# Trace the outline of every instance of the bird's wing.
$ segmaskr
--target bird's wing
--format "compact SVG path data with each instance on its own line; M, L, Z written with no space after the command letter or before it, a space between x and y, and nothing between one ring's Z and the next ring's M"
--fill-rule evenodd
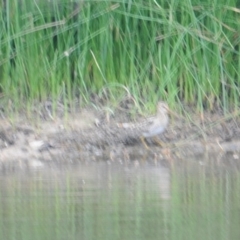
M159 124L157 119L153 119L149 122L148 129L150 131L151 131L155 129L156 129L157 126L158 128Z

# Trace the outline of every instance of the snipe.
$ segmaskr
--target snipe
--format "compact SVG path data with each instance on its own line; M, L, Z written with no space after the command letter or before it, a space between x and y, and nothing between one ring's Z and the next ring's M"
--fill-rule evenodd
M133 123L123 123L119 126L126 129L131 129L139 132L139 135L142 141L146 148L148 148L147 144L145 143L145 139L148 138L155 137L161 134L165 131L167 127L169 122L168 111L169 111L168 104L164 102L160 101L157 105L157 112L155 116L148 118L141 122ZM159 141L157 142L161 145Z

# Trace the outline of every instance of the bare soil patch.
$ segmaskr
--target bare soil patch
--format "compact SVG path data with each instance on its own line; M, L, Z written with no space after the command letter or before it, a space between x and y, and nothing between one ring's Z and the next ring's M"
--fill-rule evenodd
M145 148L138 136L132 131L128 131L118 127L118 123L133 121L128 111L120 109L115 111L113 115L107 113L101 109L85 108L74 113L70 113L66 116L59 114L55 117L47 113L41 115L34 118L27 118L25 114L21 114L12 121L8 118L4 117L0 118L0 165L2 170L34 167L40 167L51 162L73 163L77 161L96 161L100 160L115 161L125 161L145 159L160 160L183 159L191 157L197 157L208 153L222 155L227 153L234 159L238 159L240 150L240 120L238 116L229 118L225 117L220 113L211 114L206 112L202 118L198 115L191 114L191 118L183 117L172 117L167 131L158 138L162 141L161 147L154 139L147 139L148 149ZM142 116L136 116L137 120L143 118Z

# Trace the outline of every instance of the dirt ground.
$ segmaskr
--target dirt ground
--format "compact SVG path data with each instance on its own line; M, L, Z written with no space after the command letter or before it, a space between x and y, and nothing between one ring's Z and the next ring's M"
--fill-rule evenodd
M90 107L67 115L57 113L56 116L52 116L49 111L41 111L26 118L26 114L18 114L18 117L14 116L12 121L10 117L2 116L0 119L0 170L11 169L23 169L31 167L35 168L40 167L51 162L60 163L73 163L79 161L97 161L101 160L112 161L137 161L143 159L150 159L155 161L176 159L195 158L209 153L221 156L227 153L234 160L239 159L240 153L240 119L239 114L234 114L229 117L220 113L214 114L206 113L202 116L195 114L189 114L191 117L179 115L180 116L170 116L170 122L166 132L157 139L147 139L146 141L148 148L145 147L137 134L133 131L120 128L118 123L134 121L129 111L125 109L118 109L112 114L102 108L95 109ZM144 116L136 115L135 120L144 119Z

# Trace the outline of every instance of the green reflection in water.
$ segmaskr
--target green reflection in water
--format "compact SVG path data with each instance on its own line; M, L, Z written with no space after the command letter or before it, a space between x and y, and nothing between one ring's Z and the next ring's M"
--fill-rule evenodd
M171 207L172 215L171 231L175 238L173 239L185 239L187 235L189 239L239 239L240 235L239 227L240 215L240 176L239 172L229 168L205 165L194 169L185 169L183 177L177 171L172 174L172 203ZM178 238L174 234L178 235Z
M146 163L142 166L99 163L88 165L81 165L61 170L51 170L31 171L23 173L3 175L0 178L0 232L4 239L100 239L192 239L240 239L240 175L238 170L207 165L201 166L197 162L178 167L151 166Z

